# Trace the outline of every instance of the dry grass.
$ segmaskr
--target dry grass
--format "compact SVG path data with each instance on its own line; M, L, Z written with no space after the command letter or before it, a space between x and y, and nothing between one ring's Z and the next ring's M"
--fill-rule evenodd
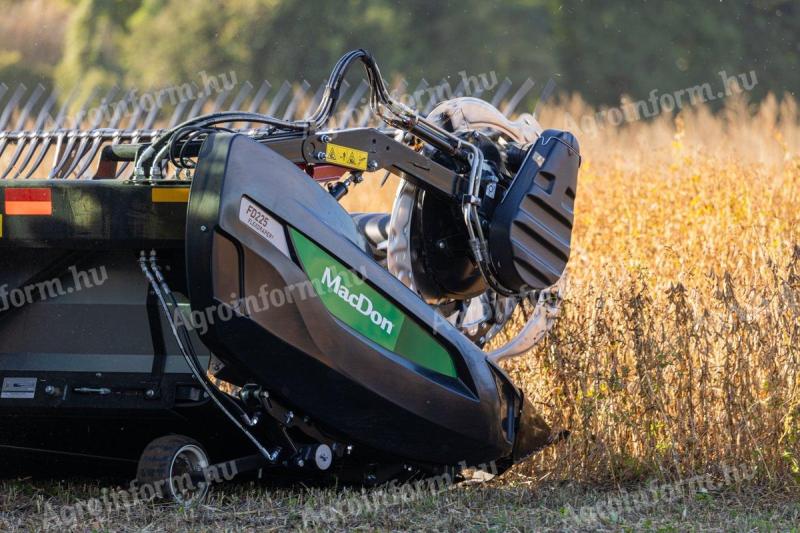
M800 189L800 129L795 102L768 100L756 110L748 110L742 101L733 101L718 120L702 109L648 125L640 124L584 140L585 163L580 176L574 255L569 268L570 286L563 316L545 346L508 368L555 423L573 430L571 441L540 455L528 469L595 481L617 481L646 476L681 477L725 464L756 466L761 480L781 483L799 477L800 442Z
M796 493L785 490L746 490L699 494L632 511L608 515L595 522L581 522L573 512L621 494L601 492L594 487L575 484L534 483L513 473L498 481L480 485L460 485L436 495L428 495L411 503L348 511L348 501L363 501L352 490L284 489L267 490L256 486L229 486L212 494L206 505L197 508L185 509L165 504L150 504L79 520L70 530L90 532L108 531L131 532L189 531L193 532L242 531L330 530L345 531L550 531L648 531L661 533L684 531L797 531L800 515ZM99 496L99 490L95 484L66 483L33 485L26 482L0 482L0 530L10 532L49 530L60 531L55 513L64 512L64 505ZM334 521L318 523L308 520L307 512L331 507L341 511Z
M654 476L669 480L726 465L756 465L760 480L780 483L800 478L800 133L796 102L770 98L756 108L733 98L718 116L701 107L685 110L677 116L578 134L584 158L580 176L568 290L562 316L549 339L527 357L508 364L507 369L555 425L573 431L569 441L546 451L519 470L540 477L614 483ZM595 113L577 97L547 110L541 123L557 127L564 123L567 112L576 122ZM347 199L349 208L357 210L390 206L393 190L387 189Z

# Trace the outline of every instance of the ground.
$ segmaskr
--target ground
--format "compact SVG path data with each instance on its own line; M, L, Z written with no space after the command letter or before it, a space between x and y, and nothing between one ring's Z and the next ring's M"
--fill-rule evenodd
M0 530L11 532L44 529L86 531L192 531L293 530L480 531L800 531L800 494L786 489L771 489L765 486L749 485L718 491L688 493L671 501L666 499L645 504L633 502L619 513L601 510L596 519L585 510L609 499L617 503L651 485L630 486L625 493L617 489L533 480L511 472L498 479L482 483L462 483L433 494L427 490L409 497L411 501L394 504L369 492L367 498L352 490L303 488L277 489L247 484L221 486L204 505L190 510L167 504L142 504L108 512L104 510L93 517L86 509L75 512L76 507L63 507L100 495L97 483L18 480L0 482Z

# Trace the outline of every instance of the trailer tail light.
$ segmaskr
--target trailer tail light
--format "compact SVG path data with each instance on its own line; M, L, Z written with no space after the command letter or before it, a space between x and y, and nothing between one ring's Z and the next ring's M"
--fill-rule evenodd
M7 188L5 191L5 215L44 215L48 216L52 215L52 203L51 190L48 188Z

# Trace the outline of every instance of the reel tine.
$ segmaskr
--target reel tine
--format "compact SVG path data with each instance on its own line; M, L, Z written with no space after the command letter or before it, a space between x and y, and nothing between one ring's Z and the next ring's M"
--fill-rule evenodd
M101 123L103 118L103 114L102 110L107 109L111 100L112 100L119 90L117 86L112 86L101 101L100 105L97 109L101 111L101 112L96 113L94 118L88 117L91 121L89 129L93 130L97 128L101 127Z
M20 113L17 121L16 128L18 130L23 130L33 108L45 90L44 86L38 83L35 89L34 89Z
M493 107L498 107L500 103L510 89L512 85L512 81L506 77L495 92L490 103Z
M26 123L33 107L41 96L45 89L40 83L36 87L29 97L19 113L15 127L16 132L19 136L16 141L16 145L14 153L10 161L2 175L0 175L0 179L3 179L14 167L25 144L24 131ZM8 146L11 142L7 136L0 145L0 158Z
M4 83L0 83L0 101L3 98L8 90L8 86Z
M5 130L13 112L17 109L19 103L27 89L25 85L20 83L7 103L0 117L0 130Z
M101 146L108 141L114 142L120 137L121 131L117 128L122 119L123 114L121 105L114 106L114 114L106 128L114 131L105 132L97 130L92 132L92 142L88 149L76 161L76 168L75 175L77 179L81 179L85 174L89 167L94 161Z
M94 117L87 117L91 121L88 130L77 132L74 138L80 140L73 150L66 150L66 157L62 160L62 164L57 173L60 173L63 179L68 179L72 173L76 170L92 147L97 144L102 133L97 130L101 124L104 115L103 110L107 108L110 102L119 90L116 86L112 86L106 93L100 103L99 108L90 108L90 111L96 109L100 112L92 113ZM76 173L75 177L80 180L80 176Z
M466 85L465 94L467 96L475 97L476 98L480 98L486 90L486 84L482 83L478 83L475 91L473 94L469 94L469 86L465 84ZM467 80L462 79L462 83L465 83Z
M39 114L37 116L34 127L35 131L39 131L43 129L46 123L47 119L51 118L50 112L54 106L56 102L57 98L57 91L53 90L48 97L40 110Z
M232 102L229 111L240 111L243 104L249 94L253 90L253 85L248 81L243 84L243 85ZM225 125L228 127L232 127L233 123L230 122Z
M407 93L409 84L405 78L402 78L396 86L394 90L394 98L397 100L402 100L402 96Z
M184 110L188 105L189 100L181 100L175 108L168 123L168 128L173 128L179 123Z
M220 91L217 96L214 100L212 104L211 113L215 113L219 112L222 106L230 93L229 89L225 89Z
M108 125L103 128L117 129L122 120L123 114L122 106L117 101L117 105L113 107L113 115L112 115Z
M231 105L230 111L239 111L246 98L253 89L253 85L248 81L243 84L243 85Z
M421 92L424 92L429 86L429 84L425 78L423 78L418 84L413 93L415 95Z
M249 113L257 113L257 111L261 105L269 91L272 85L266 80L264 80L259 88L259 89L251 100L248 110ZM252 123L248 122L243 125L243 129L249 129Z
M69 109L72 104L77 96L78 91L77 88L73 88L67 97L63 102L55 119L54 129L58 129L61 128L67 117L67 113L69 112Z
M428 93L430 97L427 102L422 112L423 115L427 115L435 106L438 102L436 100L437 95L441 93L435 89L438 87L450 87L446 79L442 79L439 85L434 87L435 88Z
M188 113L190 118L198 114L209 98L210 96L208 93L204 92L195 99L193 104Z
M96 96L98 91L98 87L93 87L90 91L88 95L85 99L81 104L76 113L74 117L72 129L77 130L81 129L81 124L85 119L87 112L87 107L91 101L93 101Z
M56 144L51 169L48 175L48 179L54 179L58 175L60 170L70 157L75 141L76 136L80 131L80 127L86 115L86 107L94 98L97 93L98 87L92 87L88 95L83 102L73 118L73 125L71 129L61 130L56 135Z
M304 79L300 86L295 88L293 97L283 115L283 120L293 120L298 111L299 104L306 95L311 85L305 80Z
M291 86L288 81L284 81L278 91L276 95L272 100L270 104L266 113L269 116L275 116L278 108L288 93L291 89Z
M326 83L324 82L319 85L312 98L308 105L308 109L316 109L316 108L321 100L325 89ZM340 98L344 96L345 89L344 91L340 90Z
M507 117L509 118L519 104L532 89L535 85L535 82L529 76L523 83L506 105L501 112Z
M412 94L412 96L415 100L414 104L417 106L419 102L416 102L416 95L425 93L425 91L429 88L429 84L425 78L422 78L420 82L417 85Z
M5 179L15 168L20 157L25 150L27 144L30 143L33 149L39 142L39 137L38 130L40 130L42 122L41 118L43 114L46 114L47 102L45 104L37 115L35 120L33 129L26 135L23 131L29 115L31 111L45 89L41 84L38 84L25 106L19 118L17 130L20 135L16 140L16 144L15 149L4 171L0 175L0 179ZM30 158L30 151L29 155L23 160L26 165ZM0 156L8 143L4 142L2 150L0 150ZM22 171L18 170L16 176Z
M141 136L148 138L152 138L156 133L152 130L154 124L158 116L160 109L155 106L149 110L143 125L142 130ZM170 128L175 125L174 123Z
M557 85L555 81L551 77L546 84L539 97L536 101L536 103L532 112L533 117L536 118L541 105L548 100L550 96L554 93Z
M268 80L264 80L256 94L252 100L248 111L253 113L257 113L259 108L260 108L271 88L271 84Z
M50 132L44 140L43 144L36 159L28 172L22 179L30 179L39 168L44 160L52 145L54 137L62 126L65 120L67 112L77 93L77 89L74 88L60 107L59 112L52 125ZM57 98L57 91L53 91L53 96Z
M125 131L129 131L137 129L137 125L141 118L143 109L137 101L130 110L129 114L130 118L127 123ZM126 100L131 100L136 91L130 90L127 97L126 95ZM126 110L128 109L126 105Z
M453 91L453 96L456 97L460 97L465 96L466 88L464 81L466 80L462 79Z
M82 131L81 126L87 118L87 107L94 99L98 89L95 87L91 89L88 97L82 102L73 120L73 125L72 129L60 132L57 138L56 150L52 168L47 179L57 179L67 177L67 174L62 172L65 167L72 160L74 148Z
M371 108L368 106L364 107L360 118L357 123L357 127L366 127L369 123L372 117Z
M23 135L17 139L15 149L5 169L1 175L0 173L0 179L6 179L6 177L16 166L18 160L25 148L26 142L26 137ZM31 138L31 143L36 143L36 138Z
M348 126L355 114L356 108L367 90L369 89L369 85L366 81L362 79L359 85L358 85L349 99L345 108L342 113L342 118L340 122L337 126L338 127L344 128Z
M29 138L29 146L25 156L24 156L15 173L10 179L16 179L24 172L31 160L38 147L45 144L44 132L42 131L48 118L50 118L50 111L55 104L57 95L56 91L52 91L40 110L34 125L34 131ZM11 170L15 163L18 156L16 153L12 157L12 161L8 168L3 174L0 179L4 179ZM17 151L23 151L25 144L23 138L18 143Z
M144 109L137 100L134 110L126 132L131 134L130 144L136 144L138 141L142 130L145 124L139 124L142 122L146 123L149 117L150 113L146 117L144 114ZM130 162L123 162L117 169L115 175L115 179L121 179Z

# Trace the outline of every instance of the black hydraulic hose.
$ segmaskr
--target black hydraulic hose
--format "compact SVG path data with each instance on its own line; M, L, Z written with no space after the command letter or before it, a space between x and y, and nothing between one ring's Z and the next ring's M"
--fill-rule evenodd
M378 65L370 53L363 49L358 49L347 53L340 58L332 70L321 99L315 111L306 119L299 121L287 121L252 112L221 112L197 117L186 121L164 132L145 149L136 160L135 176L142 175L144 164L151 163L151 174L160 168L160 161L166 156L174 156L174 151L168 144L178 132L185 129L206 128L218 123L244 121L265 124L279 130L308 132L320 129L328 122L339 100L341 87L345 77L351 66L358 60L363 63L368 79L370 90L370 107L388 125L411 132L427 142L451 155L458 156L465 154L466 143L437 125L420 116L403 104L393 100L381 75Z
M162 293L167 296L172 304L173 308L179 310L179 305L177 300L165 280L157 263L154 252L151 252L150 259L150 269L159 285ZM193 346L191 339L185 327L178 330L182 337L184 345L187 349L189 355L194 369L207 381L207 376L203 370ZM247 413L226 394L222 394L222 397L226 399L239 413L241 418L250 426L256 424L251 419Z
M140 267L154 291L160 303L178 345L190 369L205 391L223 413L256 447L264 458L272 464L276 461L281 448L277 448L273 453L263 447L259 440L243 426L241 422L234 416L216 395L206 376L197 368L181 338L176 325L171 315L163 293L156 276L147 265L143 251L139 259Z

